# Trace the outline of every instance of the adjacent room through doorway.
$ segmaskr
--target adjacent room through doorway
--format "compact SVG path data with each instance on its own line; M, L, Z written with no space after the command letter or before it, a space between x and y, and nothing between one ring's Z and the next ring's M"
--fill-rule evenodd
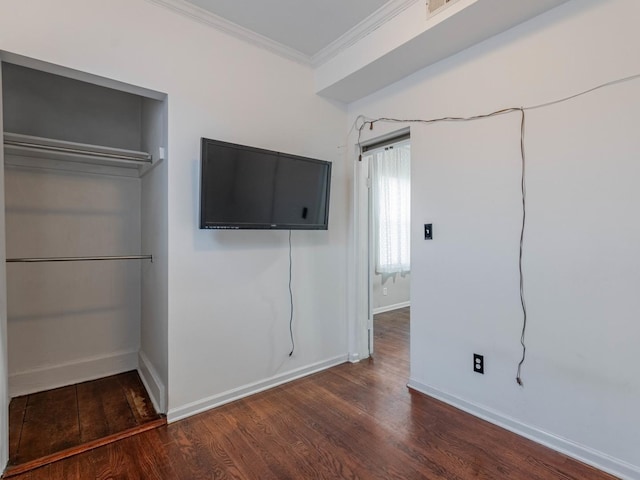
M369 315L374 321L369 323L369 354L373 353L375 321L377 315L402 309L407 312L410 305L410 212L411 190L410 140L408 130L364 147L363 161L368 171L368 204L369 232L368 236L369 256Z

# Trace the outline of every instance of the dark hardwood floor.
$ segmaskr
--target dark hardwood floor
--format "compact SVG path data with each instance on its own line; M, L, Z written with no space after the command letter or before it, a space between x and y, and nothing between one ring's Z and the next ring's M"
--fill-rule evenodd
M597 480L612 477L430 398L407 389L409 310L380 314L375 320L376 352L373 359L356 364L345 364L181 421L140 434L49 465L15 478L23 480L56 479L344 479L531 479L545 480L554 479Z
M91 381L14 398L10 401L9 416L9 463L6 476L13 475L137 433L166 423L165 419L156 413L137 372L132 371Z

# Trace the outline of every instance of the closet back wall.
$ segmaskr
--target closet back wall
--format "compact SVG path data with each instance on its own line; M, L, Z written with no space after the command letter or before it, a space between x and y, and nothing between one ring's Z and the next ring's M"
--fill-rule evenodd
M59 386L118 370L136 369L140 333L140 262L109 261L99 262L10 263L7 268L9 361L9 387L12 396ZM133 178L7 167L5 173L6 231L7 257L36 257L118 255L138 252L140 248L140 179Z

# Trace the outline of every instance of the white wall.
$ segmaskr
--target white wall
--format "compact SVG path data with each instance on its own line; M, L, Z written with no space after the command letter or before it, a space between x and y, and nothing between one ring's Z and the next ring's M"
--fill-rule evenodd
M13 1L0 4L0 49L168 93L168 299L169 419L173 419L292 375L346 359L346 206L347 191L343 161L346 113L343 107L313 94L312 69L278 57L143 0L66 0L53 3L45 0ZM293 233L296 354L289 358L287 232L211 232L198 230L199 137L203 136L334 161L329 231Z
M9 382L11 396L23 395L135 368L140 341L140 262L56 262L52 263L10 263L7 267ZM6 257L39 257L117 255L138 254L140 246L140 179L132 178L24 168L7 166L5 172L4 193L6 208Z
M6 285L5 220L4 195L0 195L0 470L3 470L8 461L8 433L9 429L8 422L9 395L8 386L7 318ZM4 185L4 148L0 148L0 185ZM3 104L2 95L0 95L0 140L3 140ZM0 67L0 87L2 84L2 70Z
M640 478L639 413L640 381L635 368L640 334L638 291L640 287L640 227L633 208L640 203L637 120L640 103L640 80L604 89L560 105L528 112L526 129L528 211L524 253L525 291L529 314L527 360L523 368L524 389L515 384L522 319L518 287L518 243L521 218L520 191L519 117L517 113L466 124L412 125L412 266L411 385L627 478ZM531 105L566 96L619 77L640 73L639 34L640 3L634 0L575 0L350 105L351 122L361 113L371 117L427 118L485 113L509 106ZM473 352L485 354L485 376L472 373ZM429 243L421 239L421 225L431 221L437 234ZM365 129L363 140L399 127L377 123L372 133Z
M405 306L410 300L410 273L401 274L397 273L395 274L373 274L372 279L373 301L372 305L374 312L379 311L384 311L399 305Z
M167 101L144 99L143 104L143 151L150 152L158 162L142 176L141 207L141 252L153 254L153 262L143 262L142 267L139 373L157 410L166 413L168 367L168 281L167 277L168 261L167 193L168 181L168 160L159 156L163 147L166 158L166 123Z

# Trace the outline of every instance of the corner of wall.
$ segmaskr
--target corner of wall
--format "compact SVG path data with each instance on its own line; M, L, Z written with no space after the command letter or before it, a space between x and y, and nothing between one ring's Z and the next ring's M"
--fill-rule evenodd
M8 386L7 321L6 310L7 312L6 297L6 257L5 246L4 197L4 149L0 147L0 476L6 467L9 455L8 448L8 439L9 425L8 412L10 400ZM2 56L0 51L0 145L3 145L2 96Z
M133 370L137 368L137 351L121 351L103 355L81 358L70 362L51 365L13 373L9 377L9 393L11 397L19 396L52 389L96 379L103 377Z
M142 381L150 397L156 412L164 414L166 413L167 398L166 388L159 375L147 356L141 351L138 353L138 371Z
M233 389L213 396L171 409L167 414L169 423L183 419L188 417L214 408L295 380L327 369L345 363L348 359L348 355L340 355L335 357L262 380Z
M525 423L494 410L456 396L435 387L424 384L411 377L408 383L409 388L443 402L493 424L587 464L624 480L631 480L640 478L640 468L602 452L561 437L534 426Z

